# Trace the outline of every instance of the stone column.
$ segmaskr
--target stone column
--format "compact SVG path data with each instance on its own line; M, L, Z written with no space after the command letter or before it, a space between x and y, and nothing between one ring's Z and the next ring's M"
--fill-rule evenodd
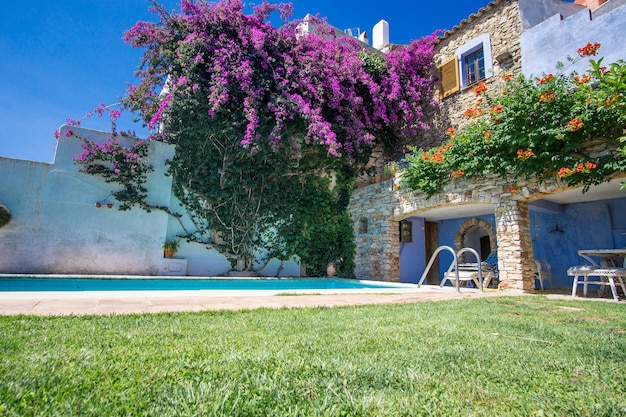
M367 234L356 234L356 239L355 274L356 278L373 280L398 282L400 278L399 265L399 226L398 222L374 217L370 217L371 225L370 229Z
M393 216L394 207L397 203L393 194L392 181L375 184L355 190L351 197L350 208L353 221L356 248L355 261L355 278L388 281L399 281L400 277L399 268L399 226L398 221L390 220Z
M531 292L534 288L534 282L532 268L532 242L530 234L530 223L528 207L527 203L503 198L497 206L495 212L497 241L498 239L498 263L500 286L502 290L513 289Z
M387 226L386 237L386 244L384 245L385 263L385 269L383 279L386 281L399 282L400 278L399 257L400 259L399 242L400 235L399 228L399 222L389 220L391 221L386 221Z

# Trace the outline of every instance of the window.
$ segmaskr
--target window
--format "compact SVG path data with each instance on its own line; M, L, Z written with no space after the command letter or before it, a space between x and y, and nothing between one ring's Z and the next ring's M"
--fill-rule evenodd
M490 38L490 34L482 34L467 42L456 50L455 55L458 59L460 77L459 83L461 89L466 88L482 80L490 78L493 74L493 62Z
M368 219L366 218L361 218L359 221L358 232L359 234L363 234L368 233Z
M408 220L402 220L400 223L400 242L403 243L411 243L413 242L412 235L412 222Z
M493 70L493 61L489 34L482 34L472 39L464 44L455 51L455 56L442 64L439 68L439 73L441 93L441 97L444 98L455 92L468 87L480 81L491 77Z
M465 79L468 87L469 86L476 83L484 79L485 79L485 67L484 52L482 47L474 52L467 54L469 55L464 56L463 65L465 69Z

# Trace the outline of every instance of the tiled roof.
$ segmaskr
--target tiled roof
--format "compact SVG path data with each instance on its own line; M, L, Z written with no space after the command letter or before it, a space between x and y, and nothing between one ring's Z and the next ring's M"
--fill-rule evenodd
M443 35L438 39L441 40L445 39L449 36L455 33L455 32L471 22L475 19L478 18L488 11L496 5L508 0L495 0L490 2L484 7L480 8L476 13L472 13L469 17L463 20L457 25L452 28L452 29L445 31Z

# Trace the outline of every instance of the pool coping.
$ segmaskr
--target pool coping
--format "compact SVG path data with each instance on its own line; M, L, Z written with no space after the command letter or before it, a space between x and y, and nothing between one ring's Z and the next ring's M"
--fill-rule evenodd
M218 310L251 310L259 308L305 308L407 303L490 297L523 296L533 297L539 295L552 299L571 300L590 300L614 302L612 298L603 299L594 297L584 298L571 296L570 291L550 293L538 293L512 289L503 290L490 288L481 293L480 289L461 287L459 293L454 286L422 285L384 281L355 280L369 285L378 284L381 288L352 288L304 289L291 290L279 289L254 290L146 290L86 291L32 291L28 292L10 291L0 291L0 315L36 315L40 316L137 314L171 312L192 312ZM116 275L18 274L1 274L2 277L91 278L175 279L249 279L254 277L231 277L197 276L189 277ZM293 277L255 277L262 279L297 278ZM395 287L383 287L391 284ZM322 277L305 277L315 279Z
M372 304L389 304L489 297L494 296L525 295L521 292L490 290L482 292L477 289L463 288L458 293L454 287L440 287L436 285L424 285L418 288L414 283L405 288L330 289L322 290L222 290L100 291L44 292L0 292L0 315L89 315L130 314L173 312L191 312L225 310L250 310L260 308L293 308L350 306Z

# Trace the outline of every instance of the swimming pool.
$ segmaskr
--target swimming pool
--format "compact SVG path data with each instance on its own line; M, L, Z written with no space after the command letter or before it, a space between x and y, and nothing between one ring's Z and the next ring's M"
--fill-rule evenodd
M335 278L262 278L246 279L212 278L164 278L146 277L118 278L88 277L82 278L60 277L5 277L0 277L0 292L70 292L93 291L182 291L197 290L220 291L281 291L375 289L384 289L403 288L402 284Z

